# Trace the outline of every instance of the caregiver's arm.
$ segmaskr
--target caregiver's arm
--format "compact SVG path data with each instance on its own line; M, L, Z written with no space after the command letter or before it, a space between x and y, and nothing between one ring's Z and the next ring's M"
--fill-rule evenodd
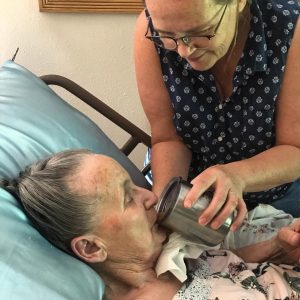
M265 261L277 263L282 263L289 264L300 263L300 219L296 219L293 224L289 226L281 228L278 232L276 236L270 240L247 246L232 251L247 262L263 262Z
M135 67L138 89L142 104L146 115L151 127L152 145L151 154L151 167L154 180L153 190L158 196L162 190L170 179L175 176L181 176L186 180L191 159L191 153L183 143L177 134L173 122L173 113L170 98L164 82L159 59L153 43L144 37L147 27L147 22L144 10L139 17L136 25L134 46L135 58Z
M300 176L300 121L299 117L300 109L300 87L299 83L300 69L299 55L300 49L300 19L299 17L292 42L287 59L282 85L277 101L276 118L276 146L251 158L247 159L240 163L232 163L231 166L238 175L242 177L245 184L244 192L252 192L264 190L282 184L294 181Z
M201 194L210 187L214 187L215 191L214 196L210 204L201 215L202 224L207 224L214 220L211 224L212 228L216 228L223 224L232 211L236 209L240 214L232 225L233 230L240 225L245 214L244 203L242 196L244 192L257 192L262 191L287 183L295 181L300 175L300 87L299 83L300 73L300 62L299 58L300 48L300 21L298 21L288 55L282 82L280 92L276 101L276 145L273 147L247 159L236 161L226 164L219 164L208 168L198 175L192 182L193 186L185 199L184 204L186 205L194 203L197 195Z

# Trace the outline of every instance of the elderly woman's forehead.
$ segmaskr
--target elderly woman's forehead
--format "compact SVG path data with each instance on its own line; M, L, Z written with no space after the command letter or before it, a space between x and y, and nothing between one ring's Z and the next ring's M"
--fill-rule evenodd
M112 158L105 155L97 154L92 158L92 160L90 163L90 168L91 168L96 172L104 173L106 174L110 173L117 174L126 174L126 172L124 168L115 160Z
M111 185L118 185L129 177L128 173L125 170L120 164L113 159L107 156L103 155L96 154L92 154L87 156L82 162L78 168L78 172L73 175L69 183L73 190L86 194L91 194L98 193L98 188L101 188L101 193L106 191L108 189L115 188Z
M94 154L86 157L82 162L78 169L78 174L74 177L77 177L81 182L85 182L91 184L97 183L99 180L101 181L112 178L123 177L128 176L126 171L124 169L118 162L111 158L107 156L99 154Z

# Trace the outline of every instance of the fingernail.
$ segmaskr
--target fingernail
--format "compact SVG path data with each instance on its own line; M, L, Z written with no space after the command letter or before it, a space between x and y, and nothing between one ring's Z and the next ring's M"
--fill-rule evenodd
M204 225L206 225L207 221L206 218L202 217L199 219L199 224Z
M230 231L235 232L237 228L237 226L236 225L232 225L230 228Z
M211 228L216 229L218 229L220 225L219 222L215 221L217 222L213 222L211 225Z
M189 208L193 207L192 206L192 202L188 201L185 201L184 203L184 207Z

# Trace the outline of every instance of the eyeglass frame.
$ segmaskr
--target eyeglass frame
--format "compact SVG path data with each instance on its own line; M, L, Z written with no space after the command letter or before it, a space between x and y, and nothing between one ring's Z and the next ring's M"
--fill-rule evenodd
M178 47L178 43L180 39L183 42L185 46L190 47L191 38L196 37L200 37L206 38L210 40L215 37L219 28L221 24L230 0L228 0L225 5L221 17L212 34L208 35L185 35L181 37L176 38L169 36L152 35L148 36L147 35L149 31L150 27L150 17L148 23L147 30L144 36L148 39L150 40L158 46L164 49L172 51L176 50ZM151 39L154 38L168 38L174 41L176 45L176 47L171 49L166 48L156 43ZM195 48L202 49L206 49L208 48L197 47Z

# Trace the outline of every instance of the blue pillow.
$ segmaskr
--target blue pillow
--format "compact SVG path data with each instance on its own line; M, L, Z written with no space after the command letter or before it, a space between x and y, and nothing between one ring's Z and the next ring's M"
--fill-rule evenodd
M19 300L80 300L84 299L91 300L101 299L104 291L104 286L102 281L98 275L89 267L82 262L68 255L54 247L35 230L28 222L24 214L12 196L1 188L0 191L0 241L1 245L0 250L0 299Z
M7 61L0 69L0 177L11 178L16 176L24 167L33 162L50 154L67 149L74 148L87 148L95 152L108 155L117 160L129 173L135 183L140 186L145 187L149 186L145 178L133 163L115 145L103 132L99 127L84 115L62 99L39 78L23 67L11 61Z
M0 69L0 177L9 179L14 177L26 166L37 160L56 152L66 149L75 148L87 148L95 152L109 155L119 161L134 179L135 183L141 186L148 186L145 178L133 164L90 119L68 104L57 95L40 79L23 67L11 61L7 61ZM0 299L19 300L61 300L101 299L104 291L104 285L99 276L90 268L80 261L68 255L51 245L32 227L15 199L1 188L0 191Z

